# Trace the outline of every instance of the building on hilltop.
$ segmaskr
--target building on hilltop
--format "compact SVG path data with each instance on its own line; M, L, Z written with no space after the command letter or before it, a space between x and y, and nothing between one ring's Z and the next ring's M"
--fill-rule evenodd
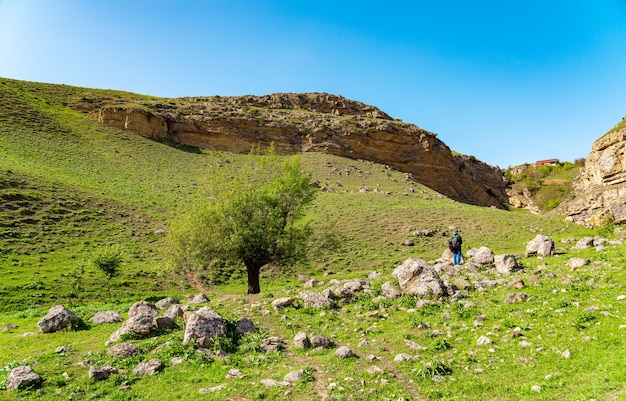
M548 164L549 165L555 165L559 163L559 159L547 159L543 160L539 160L534 163L535 166L539 166Z

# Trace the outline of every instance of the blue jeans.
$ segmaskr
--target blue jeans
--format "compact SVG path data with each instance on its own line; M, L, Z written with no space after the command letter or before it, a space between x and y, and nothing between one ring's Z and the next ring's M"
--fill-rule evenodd
M455 265L459 265L461 262L461 257L462 253L460 247L458 251L453 253L453 264Z

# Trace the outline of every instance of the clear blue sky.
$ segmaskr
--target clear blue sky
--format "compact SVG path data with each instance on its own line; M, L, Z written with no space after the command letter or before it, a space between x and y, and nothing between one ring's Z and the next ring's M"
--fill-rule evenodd
M202 95L259 95L277 92L329 92L377 106L395 118L399 118L436 133L452 149L502 167L548 158L572 161L588 155L593 142L626 116L626 0L488 0L338 1L150 0L0 0L0 77L120 90L167 97Z

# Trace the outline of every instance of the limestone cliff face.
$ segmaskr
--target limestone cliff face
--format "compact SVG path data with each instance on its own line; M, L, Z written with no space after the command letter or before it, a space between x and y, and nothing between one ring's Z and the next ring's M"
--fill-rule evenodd
M502 171L468 156L454 156L448 147L433 134L414 125L391 119L388 115L374 107L338 96L320 93L294 94L283 93L261 96L180 98L164 103L146 104L141 107L107 106L99 110L100 122L153 138L165 138L192 146L247 154L254 146L263 148L273 144L278 152L286 154L301 152L321 152L349 158L368 160L388 165L400 171L411 174L415 180L455 200L475 205L505 207L507 199Z
M573 183L575 198L564 205L561 211L569 220L592 226L605 224L609 222L620 224L626 223L626 122L622 121L612 131L595 141L583 167Z

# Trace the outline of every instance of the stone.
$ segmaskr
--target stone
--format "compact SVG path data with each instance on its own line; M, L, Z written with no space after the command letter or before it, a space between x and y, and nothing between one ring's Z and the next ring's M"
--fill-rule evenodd
M158 330L171 330L175 328L176 328L176 324L174 320L169 317L165 316L161 316L154 319L154 322Z
M528 295L524 293L512 293L505 296L504 301L505 304L510 304L524 302L528 297Z
M123 321L123 319L119 313L115 311L99 311L93 316L88 320L93 324L98 325L103 324L118 323Z
M410 355L405 353L400 353L402 354L397 354L394 358L394 362L409 362L414 360L414 357Z
M293 306L293 302L295 301L295 298L291 297L281 297L283 298L278 298L272 301L271 306L276 310L290 306Z
M385 282L381 287L380 291L385 298L393 300L401 296L402 296L402 290L399 286L395 286L388 282Z
M283 381L290 383L295 383L299 381L304 375L304 370L302 369L297 369L299 370L292 371L287 374L284 378Z
M503 254L501 255L495 255L494 258L495 267L498 274L503 275L509 275L520 267L519 266L517 259L514 255Z
M114 342L118 341L123 335L129 335L141 338L147 337L153 331L153 317L150 313L149 315L135 315L126 320L119 329L112 334L109 341Z
M593 243L594 239L593 237L583 237L583 238L579 240L573 248L579 250L586 249L590 247Z
M206 303L210 302L210 301L206 294L202 293L193 297L189 302L191 304L199 304Z
M152 318L158 317L159 313L155 305L151 303L144 301L139 301L131 306L128 312L128 316L129 318L140 315L145 316L149 316Z
M350 347L346 346L340 346L335 352L335 356L336 356L341 359L344 359L353 356L353 353Z
M493 342L489 337L485 336L480 336L477 341L476 344L479 346L487 345L492 343Z
M260 381L266 388L279 387L286 387L291 386L291 383L284 381L279 381L272 379L264 379Z
M203 348L207 348L216 336L224 336L227 332L227 321L213 309L209 307L203 307L199 310L191 314L187 320L183 342L183 343L194 342L196 346Z
M7 379L6 384L6 389L9 390L18 389L22 389L38 385L41 381L41 377L29 366L19 366L12 369Z
M306 333L304 332L298 332L294 338L293 340L294 342L294 346L299 349L307 349L311 347L311 343Z
M152 359L147 362L140 362L137 366L132 372L137 376L153 375L159 372L162 368L162 362L158 359Z
M261 343L260 346L261 349L266 352L275 352L280 351L283 347L281 339L278 337L270 337L268 338L264 338Z
M237 322L235 328L235 332L240 335L244 335L252 333L253 333L258 330L257 329L253 322L250 319L246 318L240 318Z
M102 366L104 367L99 366L91 365L89 369L88 375L90 380L96 381L100 381L108 379L112 374L117 374L118 370L116 368L108 366Z
M181 305L177 304L173 304L168 307L168 308L163 314L164 317L168 317L173 320L177 318L181 318L183 317L185 312Z
M243 374L242 373L239 369L231 368L228 372L226 376L226 379L235 379L233 378L239 379L243 378Z
M369 367L368 366L367 373L373 375L377 375L384 374L384 370L377 366L374 365Z
M549 256L554 254L554 249L555 245L553 240L547 236L539 233L536 237L527 244L525 255L527 256L536 254L544 257Z
M226 388L226 384L221 384L216 386L208 388L201 388L199 391L200 394L207 394L222 390L222 389Z
M172 305L177 304L180 302L176 299L171 297L167 297L160 300L155 303L155 306L159 309L164 309L168 308Z
M567 262L568 266L573 269L580 268L584 266L589 264L591 262L587 259L586 259L578 257L573 257L575 258L570 258Z
M38 330L42 333L52 333L67 328L71 324L80 322L80 319L73 313L61 305L52 307L46 315L42 318L41 318L37 324Z
M304 291L299 294L299 296L303 301L304 307L311 308L330 308L334 306L334 301L331 294L335 294L331 291L326 294L322 293L318 293L310 291Z
M474 262L480 265L489 265L494 263L494 253L488 248L483 246L477 249L473 256Z
M319 335L315 335L310 338L311 346L313 347L317 347L328 348L333 346L333 343L328 337Z
M447 294L446 287L434 269L421 259L413 258L406 260L403 264L395 268L392 274L398 281L401 288L404 294L423 296L430 296L439 297Z
M10 324L12 323L4 325L1 329L0 327L0 331L7 331L17 329L19 326L15 324Z
M136 345L128 343L120 343L108 349L107 353L112 357L119 358L124 358L133 357L138 355L139 349Z
M526 287L526 285L522 278L516 278L507 285L507 287L513 289L522 289Z

